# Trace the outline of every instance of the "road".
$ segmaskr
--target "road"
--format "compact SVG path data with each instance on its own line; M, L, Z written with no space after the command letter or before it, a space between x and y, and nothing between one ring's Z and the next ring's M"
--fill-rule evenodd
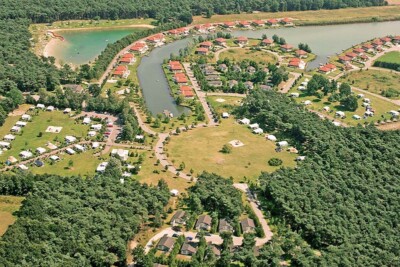
M251 207L258 218L260 222L265 235L265 237L261 238L256 237L256 246L261 246L267 243L272 238L273 234L257 204L255 203L251 193L247 184L234 184L233 186L238 189L244 192L248 195L249 202ZM192 238L194 242L199 242L199 240L195 238L198 232L187 231L183 232L179 232L175 231L170 227L169 227L162 230L153 236L146 244L145 248L145 252L148 253L152 247L153 248L157 241L165 235L171 237L176 234L177 235L182 235ZM209 236L205 236L206 241L216 245L219 245L223 243L223 239L221 238L219 234L212 234ZM243 242L243 237L233 236L233 246L241 246Z
M292 75L293 75L293 77L289 79L288 80L285 84L281 89L280 92L283 93L287 93L291 88L296 81L301 75L300 73L292 72L289 73Z
M198 83L194 75L189 63L183 63L183 65L192 85L198 97L200 102L202 105L208 119L208 125L210 126L214 126L218 125L218 123L214 121L214 117L209 106L208 105L206 98L206 93L203 92L198 84Z

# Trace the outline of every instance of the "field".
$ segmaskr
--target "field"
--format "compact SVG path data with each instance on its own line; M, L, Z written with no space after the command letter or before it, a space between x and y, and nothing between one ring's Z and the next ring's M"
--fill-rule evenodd
M243 125L238 124L231 118L229 119L224 119L220 126L208 128L200 128L192 130L188 133L183 133L178 136L172 137L170 142L167 147L170 159L175 161L175 165L178 166L183 162L185 163L185 171L187 172L193 168L195 176L204 171L213 172L225 177L233 177L236 182L243 181L245 177L254 181L259 176L262 171L271 172L277 169L277 167L270 167L267 162L271 158L276 157L282 159L284 166L291 167L295 167L295 154L290 154L286 152L275 152L275 143L266 140L263 136L252 134L250 129ZM221 148L227 143L233 140L239 140L245 144L241 147L232 148L232 152L228 154L224 154L220 152Z
M353 8L340 9L336 10L299 11L274 13L270 12L248 13L224 15L214 15L209 19L199 16L195 16L192 25L199 24L217 22L221 22L241 20L251 20L288 17L295 19L295 24L298 25L332 24L337 23L365 22L375 20L395 20L400 18L400 6L385 6L383 7Z
M288 94L295 92L299 93L301 95L297 98L295 98L296 102L301 103L307 100L311 100L311 105L307 106L309 109L314 110L333 118L336 111L342 111L346 113L346 118L342 119L336 119L350 125L356 125L360 123L362 124L366 122L376 122L379 120L390 119L391 117L388 113L388 111L393 110L398 110L400 106L396 105L395 104L381 98L379 98L365 91L353 90L356 95L361 93L371 100L371 107L375 110L375 114L373 117L369 117L365 119L357 120L353 119L352 116L355 115L363 116L365 109L362 105L362 101L361 97L358 101L358 108L355 112L351 112L343 109L339 102L331 103L328 100L329 95L319 100L316 96L310 96L297 90L297 86L296 86L290 90ZM330 106L330 111L327 112L322 110L326 106ZM298 82L300 83L304 80L303 79Z
M265 64L271 63L273 64L277 62L277 61L276 57L272 54L264 51L251 50L245 49L230 49L221 53L220 52L219 59L222 60L226 58L227 58L232 61L237 61L237 62L245 60L243 59L248 59L254 61L258 63Z
M400 64L400 52L396 51L391 51L393 52L389 52L378 58L377 61L385 62L390 63Z
M88 177L94 175L98 164L104 161L97 156L93 155L93 150L89 150L82 153L77 154L73 155L69 155L64 152L57 154L60 158L60 161L52 163L50 159L45 160L45 165L42 167L36 167L34 166L30 167L31 172L35 174L51 174L65 176L70 176L79 175ZM69 162L72 161L73 165L69 168Z
M42 147L47 149L47 142L55 143L64 141L64 137L67 135L73 135L77 137L86 137L89 127L81 124L82 123L76 123L75 120L66 115L61 111L52 111L54 112L40 111L37 115L35 110L27 113L32 115L32 121L27 123L26 127L23 127L20 135L15 133L16 139L11 142L11 149L7 151L4 151L0 158L4 162L10 155L18 158L18 154L23 150L30 149L34 152L37 147ZM20 118L20 116L9 116L6 120L5 124L0 128L0 135L1 139L4 135L8 134L11 128ZM48 126L59 126L63 127L60 133L47 133L45 132Z
M14 212L18 210L21 205L21 203L24 199L23 197L7 196L0 196L0 236L2 236L6 231L9 225L13 224L16 218L12 215L13 213Z
M373 93L380 94L384 91L388 90L392 90L398 93L399 95L390 98L399 98L400 92L400 86L399 88L400 80L400 75L398 74L386 71L373 70L367 70L350 72L345 78L341 78L341 81L346 82L354 86L368 91Z

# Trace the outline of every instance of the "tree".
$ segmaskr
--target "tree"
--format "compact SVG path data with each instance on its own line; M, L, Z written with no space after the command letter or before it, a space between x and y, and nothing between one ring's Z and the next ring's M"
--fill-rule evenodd
M224 144L221 150L222 153L226 154L230 154L232 151L232 150L231 146L230 146L226 144Z
M357 97L353 95L349 95L341 100L340 103L346 109L350 111L356 111L358 108L358 101Z
M269 165L272 166L278 166L282 165L283 161L281 159L277 158L271 158L268 162Z
M117 179L121 178L122 177L121 162L120 160L114 157L111 157L108 162L108 164L105 170L103 175L107 177L111 177Z
M342 98L345 97L349 96L351 93L351 89L350 85L346 83L342 83L339 88L339 91L340 95Z
M180 20L188 24L191 24L193 21L192 14L189 12L184 12L179 15L179 20Z

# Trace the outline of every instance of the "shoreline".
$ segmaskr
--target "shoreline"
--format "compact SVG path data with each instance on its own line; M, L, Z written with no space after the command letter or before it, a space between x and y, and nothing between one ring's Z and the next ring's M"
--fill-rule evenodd
M102 26L98 27L96 26L92 27L72 28L63 28L47 29L47 31L57 32L68 31L87 31L100 30L115 29L134 28L144 28L151 29L155 28L155 26L147 24L134 24L130 25L126 25L110 26Z

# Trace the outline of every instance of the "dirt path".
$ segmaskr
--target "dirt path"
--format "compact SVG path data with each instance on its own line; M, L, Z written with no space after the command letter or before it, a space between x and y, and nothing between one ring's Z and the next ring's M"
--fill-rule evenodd
M210 126L214 126L218 125L218 123L214 121L214 117L208 104L206 98L206 93L202 91L198 83L196 78L195 78L192 70L189 63L183 63L183 65L192 85L202 105L208 119L208 125Z
M287 93L291 88L296 81L301 75L300 73L292 72L289 73L294 76L295 77L293 77L288 80L280 91L282 93Z
M264 238L256 238L256 246L261 246L268 242L272 238L273 234L268 224L263 215L261 210L256 202L256 200L254 197L247 184L234 184L233 186L238 189L246 193L247 196L251 207L258 218L259 220L265 236Z

